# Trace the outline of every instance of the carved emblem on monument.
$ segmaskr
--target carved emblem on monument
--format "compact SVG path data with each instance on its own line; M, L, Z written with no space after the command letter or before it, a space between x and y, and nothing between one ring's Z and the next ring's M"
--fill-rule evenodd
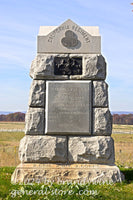
M76 47L74 48L78 47L79 49L80 41L79 41L77 36L73 31L69 30L65 32L65 36L64 39L63 37L61 41L62 45L68 48L73 48Z
M82 73L82 58L80 57L76 57L78 58L74 57L72 58L66 57L55 57L54 62L54 74L57 75L81 75Z

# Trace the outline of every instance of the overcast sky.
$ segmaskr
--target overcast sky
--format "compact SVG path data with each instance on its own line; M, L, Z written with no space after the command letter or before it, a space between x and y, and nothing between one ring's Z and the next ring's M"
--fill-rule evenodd
M107 68L107 78L106 80L109 85L109 93L110 107L111 111L133 111L133 11L133 6L129 0L84 0L17 0L0 0L0 79L0 84L1 88L0 97L0 111L26 111L28 107L28 98L30 85L32 80L29 76L30 65L36 54L36 43L39 26L58 26L69 18L79 25L84 26L99 26L102 39L102 53L108 63Z

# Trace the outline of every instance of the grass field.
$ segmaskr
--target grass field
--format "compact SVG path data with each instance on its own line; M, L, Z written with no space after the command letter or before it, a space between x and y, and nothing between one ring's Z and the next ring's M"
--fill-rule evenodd
M19 164L18 153L19 142L24 135L24 132L0 132L0 166L15 166ZM133 134L112 134L115 144L115 150L116 164L119 166L133 167ZM24 122L0 122L0 125L1 129L24 129ZM128 131L133 129L133 126L131 125L113 125L113 129Z
M113 124L113 131L117 130L120 131L118 130L125 131L133 131L133 125L123 125Z
M2 122L1 120L0 125L0 129L24 129L25 127L25 122ZM113 132L118 131L126 132L130 132L131 131L132 133L133 129L133 125L121 125L113 124Z
M5 129L3 128L8 129L8 128L11 129L17 129L15 128L22 129L20 128L24 129L25 123L26 122L4 122L0 121L0 129ZM133 131L133 125L123 125L113 124L113 130L118 130L131 131L129 130Z
M20 139L24 136L24 132L0 132L0 200L9 200L13 199L20 200L18 199L27 200L57 200L55 199L62 200L64 199L69 200L78 200L82 199L87 200L91 200L95 199L100 200L133 200L133 140L133 134L112 134L115 144L116 164L120 167L121 171L125 174L126 180L124 183L118 183L111 185L92 185L85 184L87 185L71 184L62 184L36 185L38 184L32 185L12 185L10 181L11 179L11 175L16 167L20 162L18 158L18 151L19 143ZM24 129L24 123L17 123L5 122L0 124L1 129ZM112 128L121 129L125 131L132 130L132 126L127 126L115 125Z
M114 138L115 148L115 156L116 164L120 166L133 167L133 134L112 134L113 140Z
M0 125L0 129L24 129L25 125L25 123L23 122L2 122L1 120Z
M19 142L24 135L24 132L0 132L0 166L15 166L19 164L18 153Z

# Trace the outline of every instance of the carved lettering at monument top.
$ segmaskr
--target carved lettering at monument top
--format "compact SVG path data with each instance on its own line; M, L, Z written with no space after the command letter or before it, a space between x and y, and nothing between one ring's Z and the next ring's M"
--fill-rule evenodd
M67 30L65 33L66 38L70 38L69 37L77 39L77 35L72 31L76 31L74 32L81 34L83 41L84 39L86 43L90 42L90 40L87 32L77 25L71 25L73 26L67 25L68 26L64 25L61 25L61 26L57 28L51 33L50 34L48 40L48 42L52 43L57 34L63 31ZM74 45L75 43L75 47L77 45L77 41L75 39Z
M88 135L91 133L91 82L89 81L47 81L46 86L46 99L47 97L46 106L46 129L45 133L48 134L67 134L71 135L75 134Z
M63 24L56 28L46 35L45 34L43 35L42 33L38 35L38 53L101 53L101 39L100 35L92 35L88 32L76 24L72 21L70 19L63 23ZM49 31L49 26L48 29Z

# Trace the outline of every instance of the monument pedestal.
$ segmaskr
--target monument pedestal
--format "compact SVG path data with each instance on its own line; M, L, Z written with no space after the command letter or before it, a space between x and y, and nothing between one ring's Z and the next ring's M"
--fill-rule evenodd
M26 163L18 165L12 176L11 182L16 183L33 183L31 182L38 183L43 183L54 182L61 183L66 182L87 183L103 183L108 182L106 183L121 182L123 178L123 177L118 167L114 165L86 164L66 164L68 165L61 164L49 164L29 163Z

